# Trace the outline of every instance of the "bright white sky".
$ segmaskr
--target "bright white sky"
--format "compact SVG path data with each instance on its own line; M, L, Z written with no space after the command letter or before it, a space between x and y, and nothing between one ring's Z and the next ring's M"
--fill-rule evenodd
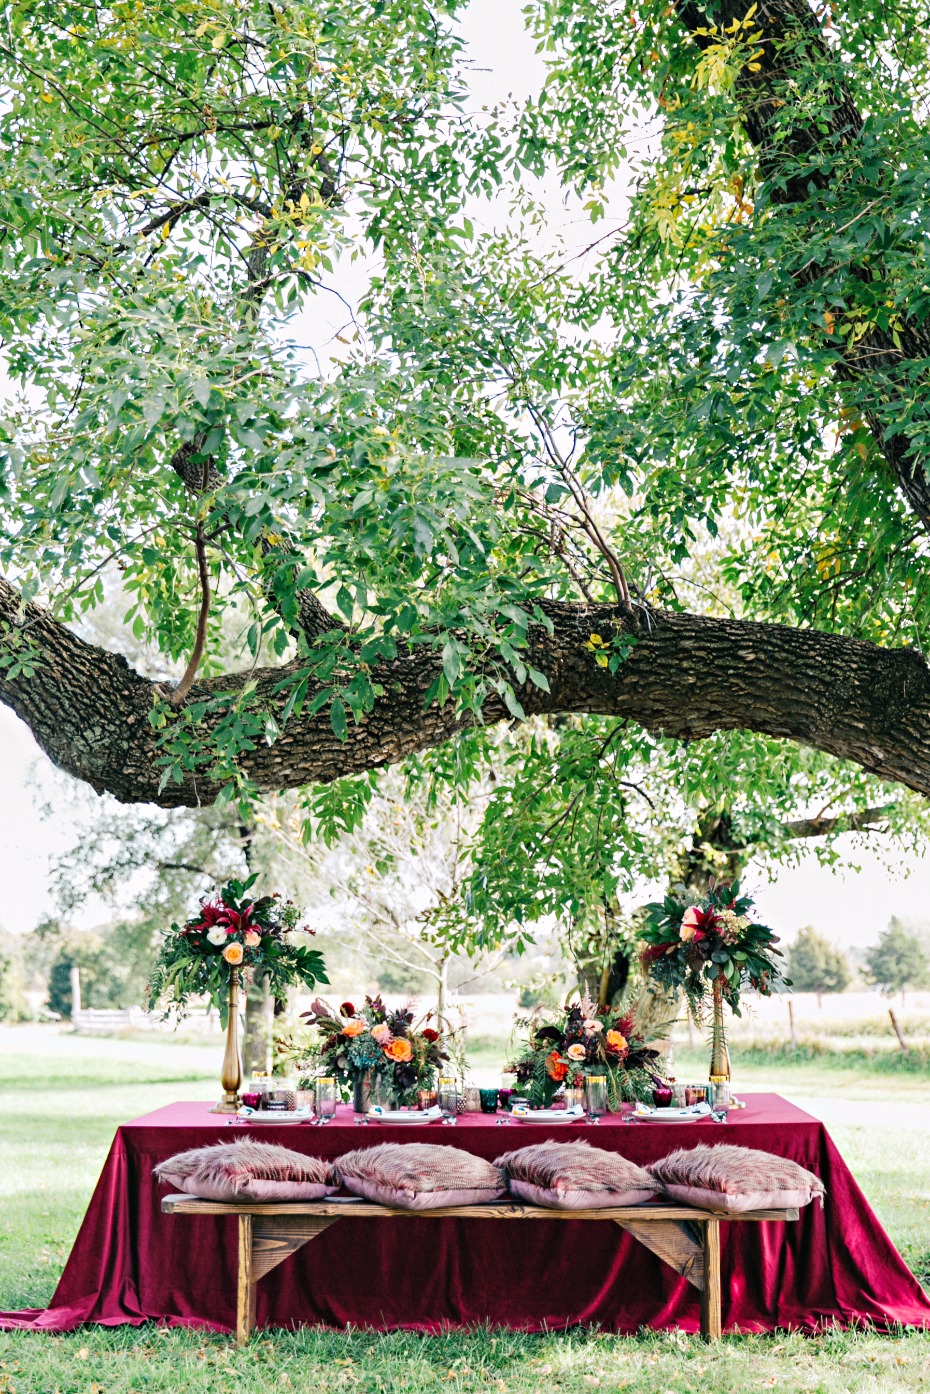
M891 877L872 855L859 855L862 871L821 869L811 857L800 867L782 872L770 885L750 868L743 884L757 889L761 916L789 941L803 924L810 923L844 946L862 946L873 942L892 914L911 920L930 920L930 865L926 858L902 860L897 874ZM49 859L73 844L74 826L67 810L44 819L39 809L43 798L30 776L49 764L25 726L11 713L0 706L0 777L4 794L0 801L0 883L3 887L0 923L14 932L27 932L51 906L47 891ZM523 29L520 0L473 0L464 23L475 65L471 84L478 106L496 103L508 94L521 98L538 88L542 65ZM590 223L562 206L553 199L553 224L579 246L590 232ZM88 906L81 922L87 928L105 917L101 906ZM342 325L334 298L330 313L333 333ZM318 334L311 335L325 352L326 334ZM621 211L622 198L614 204Z

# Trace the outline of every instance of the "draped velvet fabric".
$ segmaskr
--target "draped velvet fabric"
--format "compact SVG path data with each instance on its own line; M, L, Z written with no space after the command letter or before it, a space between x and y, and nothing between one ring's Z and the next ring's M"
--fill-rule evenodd
M347 1215L258 1283L258 1325L290 1327L305 1323L428 1331L487 1321L529 1331L593 1322L621 1334L641 1328L699 1330L698 1292L613 1223L562 1220L525 1222L431 1219L354 1219ZM583 1139L645 1165L684 1145L725 1141L783 1154L822 1176L827 1204L806 1207L797 1223L722 1223L723 1328L758 1332L788 1327L812 1333L828 1324L909 1324L930 1328L930 1302L891 1243L821 1123L775 1094L745 1095L748 1107L731 1115L728 1125L628 1123L612 1116L595 1129L586 1124L498 1127L495 1116L467 1115L454 1127L354 1126L352 1113L344 1108L328 1126L250 1126L250 1135L324 1158L383 1141L428 1141L467 1149L490 1160L510 1149L548 1137ZM0 1314L0 1328L67 1331L83 1323L138 1324L149 1320L230 1331L235 1325L236 1218L164 1215L158 1208L163 1191L151 1173L155 1164L184 1149L230 1139L233 1129L203 1103L177 1103L123 1125L118 1132L49 1309Z

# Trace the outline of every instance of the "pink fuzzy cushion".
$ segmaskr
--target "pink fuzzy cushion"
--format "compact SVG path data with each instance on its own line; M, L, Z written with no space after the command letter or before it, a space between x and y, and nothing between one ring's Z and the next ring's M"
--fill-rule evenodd
M561 1142L549 1140L504 1155L496 1161L505 1171L511 1193L527 1202L561 1209L596 1209L644 1204L655 1198L656 1186L650 1173L621 1155L591 1146L585 1141Z
M179 1154L157 1165L154 1172L159 1181L202 1199L225 1202L248 1201L310 1201L323 1199L338 1189L330 1164L283 1147L242 1137L233 1142L194 1149Z
M511 1177L508 1188L514 1197L527 1203L549 1208L569 1210L592 1210L643 1205L655 1199L655 1185L645 1189L623 1192L571 1189L559 1189L542 1187Z
M729 1144L682 1149L651 1165L649 1170L664 1193L683 1203L720 1212L737 1214L759 1209L791 1209L804 1207L816 1197L823 1203L825 1189L819 1177L789 1159L762 1151Z
M414 1210L427 1210L451 1207L475 1205L496 1201L504 1195L504 1188L432 1190L415 1192L380 1184L371 1180L345 1177L345 1186L350 1192L374 1203L394 1208Z
M497 1166L454 1146L385 1143L369 1148L358 1149L339 1158L334 1165L348 1190L373 1202L394 1207L419 1210L483 1203L499 1199L506 1191L503 1174Z

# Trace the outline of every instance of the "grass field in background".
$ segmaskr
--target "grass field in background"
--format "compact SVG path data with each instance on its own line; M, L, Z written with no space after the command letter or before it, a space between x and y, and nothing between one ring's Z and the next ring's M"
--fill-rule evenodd
M586 1331L530 1337L491 1329L433 1337L316 1331L260 1334L249 1348L239 1352L228 1338L151 1327L85 1330L62 1337L0 1332L0 1394L257 1394L261 1391L349 1391L353 1394L534 1394L541 1389L578 1394L595 1389L643 1394L728 1394L775 1389L787 1394L899 1394L930 1390L930 1335L838 1333L824 1337L730 1337L711 1350L694 1337L671 1335L617 1338ZM0 1309L45 1305L49 1301L118 1123L178 1098L210 1098L215 1092L217 1048L81 1039L48 1031L40 1051L15 1054L3 1047L15 1037L0 1028L4 1105L0 1115ZM915 1270L930 1283L930 1124L913 1125L913 1104L930 1103L930 1080L913 1076L877 1077L862 1069L813 1062L741 1061L737 1058L737 1083L745 1089L775 1089L797 1099L838 1097L864 1106L901 1099L902 1123L884 1130L852 1122L830 1130L872 1204ZM701 1077L705 1054L676 1051L678 1078ZM502 1059L500 1042L475 1050L475 1064L496 1068Z

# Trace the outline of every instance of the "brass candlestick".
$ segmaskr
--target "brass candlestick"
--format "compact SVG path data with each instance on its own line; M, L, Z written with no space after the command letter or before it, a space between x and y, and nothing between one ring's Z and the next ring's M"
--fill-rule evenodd
M221 1076L221 1085L224 1092L223 1098L210 1112L221 1114L236 1114L241 1106L239 1091L242 1080L242 1070L238 1037L239 974L237 968L230 968L226 1044Z

